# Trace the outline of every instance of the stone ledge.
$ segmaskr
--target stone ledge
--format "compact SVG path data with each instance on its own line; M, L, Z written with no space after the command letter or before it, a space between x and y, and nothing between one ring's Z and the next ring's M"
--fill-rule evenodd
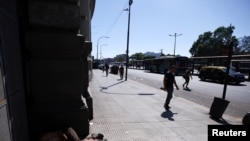
M82 58L83 51L86 50L84 40L85 42L85 38L86 37L75 34L67 34L51 33L33 32L30 32L26 33L26 56L30 59L78 59L78 60Z
M78 30L80 27L80 8L77 4L77 3L56 2L46 1L29 1L29 22L31 26L38 26L53 27L65 29L71 29Z

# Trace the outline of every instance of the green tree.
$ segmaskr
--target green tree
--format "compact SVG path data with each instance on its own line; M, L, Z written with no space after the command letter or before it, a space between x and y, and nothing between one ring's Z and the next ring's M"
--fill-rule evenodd
M136 53L131 55L130 58L134 60L143 60L144 58L144 54L140 52L141 53Z
M235 27L230 25L229 27L222 27L224 26L219 27L213 32L208 31L200 35L199 36L198 38L193 44L189 51L190 52L192 56L212 56L227 55L229 50L229 46L230 42L233 42L233 45L234 51L238 45L238 41L236 37L232 35L235 28Z
M114 61L117 62L125 62L126 60L126 54L122 54L120 55L116 55L118 56L114 57Z
M236 50L235 49L236 54L249 54L250 52L250 36L246 36L242 37L239 41L239 45Z

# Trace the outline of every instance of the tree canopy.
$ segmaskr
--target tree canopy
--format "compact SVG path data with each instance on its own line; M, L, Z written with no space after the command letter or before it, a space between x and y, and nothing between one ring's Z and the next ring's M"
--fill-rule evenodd
M140 52L138 53L132 54L130 57L131 59L136 60L142 60L146 59L155 58L155 56L150 55L146 55Z
M250 52L250 36L245 36L240 39L239 40L239 45L237 49L235 50L236 54L249 54Z
M130 58L134 59L135 60L143 60L145 56L144 55L144 54L140 52L141 53L136 53L130 56Z
M225 27L223 26L219 27L213 32L208 31L200 35L199 36L198 38L193 44L189 51L190 52L192 56L214 56L227 55L231 45L233 46L233 50L236 50L238 45L238 41L236 37L232 35L235 28L235 27L230 25L229 27Z

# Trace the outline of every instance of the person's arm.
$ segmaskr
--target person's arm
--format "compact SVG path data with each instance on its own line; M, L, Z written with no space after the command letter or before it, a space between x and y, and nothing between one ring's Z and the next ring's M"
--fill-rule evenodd
M177 84L175 78L174 80L174 85L175 85L177 90L179 90L179 88Z
M167 77L165 74L163 81L163 89L166 90Z
M190 70L190 77L192 80L192 72Z

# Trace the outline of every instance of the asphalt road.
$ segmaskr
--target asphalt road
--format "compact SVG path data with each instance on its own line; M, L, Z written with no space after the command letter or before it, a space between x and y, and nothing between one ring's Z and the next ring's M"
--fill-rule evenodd
M186 90L182 88L182 84L184 83L184 79L180 76L176 76L176 80L180 90L175 90L174 95L180 97L182 97L189 100L207 107L210 108L213 102L215 96L216 97L222 98L224 86L224 84L205 81L201 81L197 76L193 76L193 79L190 80L190 82L189 86L190 90ZM247 82L242 83L239 85L227 85L225 99L229 101L229 103L224 114L225 114L236 117L237 118L241 118L248 112L250 112L250 81L245 81ZM150 73L144 70L128 69L128 78L145 84L146 85L159 89L162 86L163 82L163 74Z

